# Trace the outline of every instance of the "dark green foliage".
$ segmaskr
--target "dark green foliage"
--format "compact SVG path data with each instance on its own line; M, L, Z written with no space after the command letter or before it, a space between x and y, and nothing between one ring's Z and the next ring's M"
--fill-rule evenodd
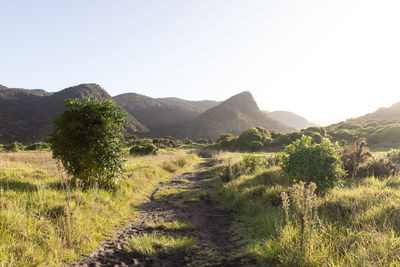
M229 133L225 134L221 134L217 140L216 139L216 143L220 149L231 150L235 150L235 149L237 145L237 137L236 137Z
M192 144L193 142L190 138L186 137L185 137L183 141L184 144Z
M244 162L240 161L232 165L230 164L226 166L224 166L220 172L219 171L218 175L223 182L228 182L233 180L236 179L242 175L246 174L246 168L243 163Z
M4 146L4 150L6 151L10 151L11 153L11 151L15 152L20 150L24 150L24 146L20 143L18 142L14 142Z
M153 139L153 144L157 146L159 148L174 148L179 146L183 144L182 141L179 140L174 138L175 137L166 137L164 138L159 138Z
M217 151L210 149L201 149L197 151L197 155L202 158L212 158L217 152Z
M356 142L351 146L346 146L342 149L341 156L342 165L347 174L347 177L356 177L357 175L358 169L360 165L370 158L372 158L372 155L368 148L367 143L365 140L360 140L362 141Z
M49 144L45 143L35 143L30 145L29 145L25 147L25 150L45 150L50 149L50 148Z
M282 161L281 165L285 174L296 182L303 181L308 183L314 181L320 190L323 190L334 186L334 183L345 174L341 167L341 163L339 157L339 148L337 144L335 145L330 142L327 138L323 138L320 144L312 143L312 137L302 136L302 138L285 147L282 157Z
M239 150L244 151L258 151L262 149L264 145L266 145L272 142L272 139L270 134L269 131L261 127L254 127L242 133L239 137L237 143L238 141L238 146Z
M146 143L148 144L140 145L136 145L132 146L130 150L130 154L139 155L143 156L144 155L152 155L157 154L158 148L158 147L150 143Z
M200 138L196 140L195 143L202 144L207 144L212 143L212 141L210 142L211 141L206 138Z
M126 123L125 114L121 111L110 101L96 101L88 99L84 99L81 101L77 99L69 99L65 101L66 110L55 118L54 123L54 129L49 136L49 142L53 153L53 157L60 160L64 166L68 174L81 180L85 186L97 185L106 188L110 188L116 185L122 175L124 162L122 146L123 130L123 125Z

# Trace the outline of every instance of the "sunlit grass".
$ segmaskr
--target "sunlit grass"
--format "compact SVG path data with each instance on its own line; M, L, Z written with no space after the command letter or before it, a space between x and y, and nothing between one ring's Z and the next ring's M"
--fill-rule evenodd
M157 254L176 255L183 255L187 253L191 250L195 243L194 238L185 236L183 237L173 237L164 235L154 234L143 234L145 235L136 236L128 240L126 244L126 251L132 252L147 256L152 256Z
M145 225L149 228L155 229L174 230L185 230L193 228L193 224L190 222L181 222L177 220L174 220L174 221L167 222L169 221L150 222Z
M232 230L241 237L242 242L247 244L246 252L255 257L259 262L260 266L274 266L279 265L290 266L400 266L400 177L393 177L382 180L373 177L362 179L348 180L326 193L319 196L317 204L320 222L315 222L316 228L312 231L311 236L303 251L298 248L299 236L298 231L287 223L282 205L281 192L287 191L291 181L282 175L279 167L259 169L254 175L244 175L234 180L224 183L218 178L214 179L214 189L213 196L219 199L223 208L233 211L238 218L233 223Z
M195 155L182 151L178 155L187 158L187 163L182 168L178 168L172 173L163 169L163 163L168 160L175 160L176 154L163 154L154 156L138 157L128 157L125 176L116 190L108 191L94 188L83 190L72 184L66 192L63 182L66 176L58 170L56 163L52 160L50 152L32 152L0 153L0 266L34 266L41 265L59 266L66 262L75 260L83 254L88 254L96 248L101 240L108 236L113 228L136 218L139 209L140 203L144 201L158 183L178 173L190 171L200 162Z

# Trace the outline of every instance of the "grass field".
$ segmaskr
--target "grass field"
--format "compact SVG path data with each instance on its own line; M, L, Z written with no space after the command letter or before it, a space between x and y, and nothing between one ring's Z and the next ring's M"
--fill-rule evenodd
M240 235L244 243L248 244L245 252L255 257L261 266L399 266L400 260L400 177L393 177L381 180L371 177L363 179L357 179L345 180L329 192L318 196L315 201L315 215L309 217L302 230L299 223L302 219L289 211L289 217L286 216L282 203L281 193L289 190L291 183L281 172L280 167L259 168L253 175L243 175L229 182L223 182L216 176L213 182L214 188L213 196L219 199L223 208L234 212L238 220L232 225L232 230ZM230 161L238 162L241 154L223 153L217 155L213 162L219 163L215 168L225 165Z
M63 263L72 261L94 250L102 240L108 236L113 228L134 219L137 213L140 204L150 193L159 182L182 172L191 171L200 161L195 154L184 151L168 151L155 156L137 157L128 157L126 167L126 179L122 180L118 188L112 192L94 188L82 191L77 185L65 186L69 178L59 169L50 152L30 152L0 153L0 266L32 266L43 265L58 266Z

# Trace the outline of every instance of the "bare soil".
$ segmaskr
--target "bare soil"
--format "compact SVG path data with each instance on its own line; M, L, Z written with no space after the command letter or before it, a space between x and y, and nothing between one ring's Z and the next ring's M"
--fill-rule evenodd
M229 231L232 220L232 215L219 209L216 202L209 197L207 191L210 187L208 178L210 178L206 172L193 172L171 178L169 182L159 184L146 202L142 204L138 219L122 229L117 229L113 238L102 243L100 247L94 252L80 261L72 263L71 266L196 266L251 266L256 265L253 261L239 252L242 242ZM155 233L173 236L192 236L195 240L195 245L192 250L185 255L164 255L159 253L154 256L146 256L128 252L124 249L126 241L132 236ZM173 221L192 222L193 228L185 230L174 230L154 229L147 227L148 222ZM173 192L169 194L162 194L162 192ZM183 190L185 194L179 193Z

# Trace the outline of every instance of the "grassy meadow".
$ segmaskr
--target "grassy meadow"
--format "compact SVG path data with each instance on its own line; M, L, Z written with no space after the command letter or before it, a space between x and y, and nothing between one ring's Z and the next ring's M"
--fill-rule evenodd
M301 209L308 206L308 210L302 211L306 216L300 216L291 209L286 213L282 203L282 192L290 192L291 181L283 175L279 166L269 166L264 165L256 169L253 174L242 175L229 181L224 181L217 175L224 166L240 161L244 155L239 153L219 153L211 160L216 164L214 168L215 176L213 180L213 196L219 200L222 208L233 211L237 219L232 226L232 231L239 235L246 246L244 253L255 257L261 266L400 266L400 177L391 177L384 179L380 179L372 177L362 178L344 179L334 188L326 192L308 196L306 190L298 192L297 199L289 198L289 205L301 204Z
M180 173L192 171L200 160L195 154L187 150L160 151L158 155L139 157L128 156L127 160L125 176L116 190L110 191L94 188L83 190L78 184L71 186L66 183L69 179L52 158L51 153L47 151L27 152L0 152L0 266L59 266L64 263L76 260L83 254L88 254L96 248L100 242L109 236L113 228L135 219L140 205L152 191L158 183Z

